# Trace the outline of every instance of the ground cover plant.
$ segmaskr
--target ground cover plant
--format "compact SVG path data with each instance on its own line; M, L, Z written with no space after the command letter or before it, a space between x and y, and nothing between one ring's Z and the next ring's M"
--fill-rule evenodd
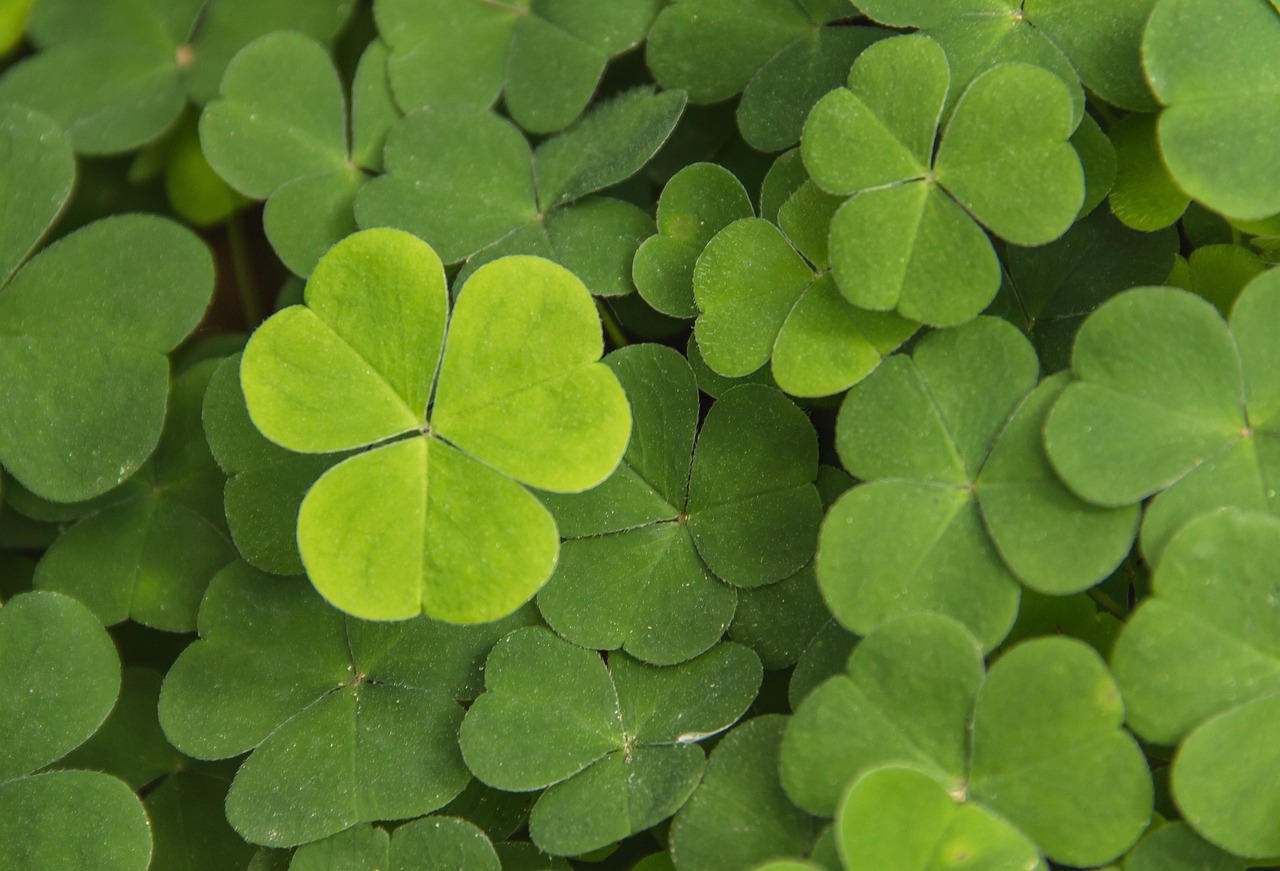
M1280 867L1280 202L1280 1L1251 0L16 0L0 6L0 869L43 871L476 871L597 868L630 871L1227 871Z

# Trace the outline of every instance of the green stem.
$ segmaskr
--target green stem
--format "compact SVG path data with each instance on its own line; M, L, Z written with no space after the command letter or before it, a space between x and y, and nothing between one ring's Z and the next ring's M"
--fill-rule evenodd
M1105 611L1111 614L1123 622L1127 620L1128 614L1127 609L1118 602L1111 596L1097 587L1088 590L1087 595L1098 605Z
M597 297L596 302L605 331L609 338L616 348L627 347L631 343L604 299Z
M255 291L244 232L240 222L240 213L231 215L227 223L229 248L242 314L248 329L252 330L260 323L262 316Z

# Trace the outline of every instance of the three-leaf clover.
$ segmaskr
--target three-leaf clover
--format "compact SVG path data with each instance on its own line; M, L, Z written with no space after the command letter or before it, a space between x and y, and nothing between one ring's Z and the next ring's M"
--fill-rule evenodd
M551 627L573 643L598 649L622 649L642 660L659 664L679 663L707 650L720 639L735 614L736 588L767 585L792 575L811 559L822 508L814 485L818 448L816 434L804 414L776 389L747 384L728 391L712 407L698 430L699 400L691 369L678 352L660 345L638 345L619 350L605 359L631 398L635 430L621 465L599 488L577 496L547 496L565 539L556 571L538 596L538 607Z
M1067 90L1057 77L1041 68L1020 63L998 65L975 78L962 93L934 151L943 104L954 92L948 58L937 43L920 34L884 40L863 52L850 71L848 85L825 96L809 115L800 144L805 165L815 182L829 193L850 197L833 218L830 231L830 258L835 282L849 301L865 309L896 310L906 317L936 326L959 324L977 315L994 297L1000 285L1000 263L980 223L1000 237L1019 245L1041 245L1061 236L1076 219L1084 199L1084 176L1079 157L1068 141L1077 126Z
M87 5L77 0L44 0L33 7L27 33L40 51L6 71L0 79L0 99L25 103L51 116L64 127L79 154L108 154L130 150L158 138L177 120L189 98L200 104L211 98L230 58L243 46L259 36L283 28L303 31L316 39L331 40L343 26L353 6L351 0L277 0L268 4L253 0L167 0L161 3L139 3L132 0L99 0Z
M439 808L462 791L470 777L457 750L457 730L464 712L457 702L475 697L483 658L498 637L530 620L527 611L488 626L457 627L426 618L394 623L362 623L333 610L301 579L274 578L235 562L213 579L199 613L200 640L185 649L166 677L159 703L160 723L173 746L197 759L222 759L253 751L238 771L227 797L227 818L247 841L274 846L290 846L315 840L363 822L414 817Z
M451 622L486 622L513 612L542 586L555 564L560 543L552 516L523 485L572 493L596 486L612 472L625 451L632 424L626 398L614 374L598 362L603 350L600 322L587 288L563 267L532 257L505 257L476 271L461 290L451 317L442 263L429 246L407 233L381 228L351 235L324 256L305 287L306 305L287 307L258 329L244 351L240 376L250 416L265 436L293 451L319 453L370 447L327 471L307 494L298 517L298 546L307 572L320 593L343 611L368 619L405 619L423 612Z
M1280 73L1280 9L1258 0L1222 0L1209 16L1195 0L1160 0L1152 12L1143 37L1143 61L1154 93L1166 107L1160 114L1158 127L1161 156L1180 188L1210 207L1238 219L1262 219L1280 211L1280 164L1274 150L1263 146L1280 119L1280 94L1274 84Z
M1180 746L1172 765L1172 793L1184 818L1205 838L1239 856L1262 858L1280 854L1280 759L1275 751L1280 708L1280 521L1266 514L1228 509L1203 516L1183 526L1166 546L1154 573L1152 596L1139 607L1117 640L1112 660L1136 732L1152 742Z
M7 868L38 868L53 871L145 871L151 859L151 839L146 816L138 799L123 781L98 771L39 770L63 757L92 735L111 712L120 688L120 667L112 641L90 610L69 597L52 592L34 592L13 597L0 610L0 713L0 731L6 738L0 753L0 816L5 822L5 835L0 840L0 865Z
M1044 454L1041 433L1046 415L1068 380L1062 373L1038 383L1038 362L1028 339L1006 321L983 317L962 326L929 334L908 355L894 355L846 396L837 425L837 448L846 469L863 482L843 495L824 520L817 561L818 579L833 614L846 627L862 635L893 616L916 611L939 611L965 624L989 650L1005 637L1018 613L1019 581L1036 590L1059 595L1084 590L1108 576L1129 552L1138 521L1137 507L1103 510L1078 499L1058 479Z
M839 200L826 194L810 182L799 187L780 208L776 224L761 218L743 218L722 229L706 246L696 261L693 277L694 296L700 313L694 327L698 348L708 367L727 378L749 375L770 361L770 372L780 388L796 396L824 396L840 392L865 377L917 330L919 325L892 312L867 311L852 304L842 296L828 270L827 229Z
M527 628L510 634L495 645L485 665L485 691L469 708L459 736L465 763L480 780L503 790L528 791L547 788L534 805L529 824L532 841L551 854L574 855L602 847L651 827L675 813L691 795L704 772L705 755L696 743L731 726L747 709L759 689L763 669L754 653L742 646L726 642L679 666L647 666L622 653L610 654L607 665L596 651L574 646L542 628Z
M842 800L882 806L879 812L857 814L863 826L883 814L882 828L885 849L906 850L916 839L904 836L917 802L941 809L944 796L961 816L975 812L959 810L971 806L1003 817L1022 838L1001 836L999 843L1028 840L1054 862L1092 867L1116 858L1135 841L1149 822L1154 794L1146 760L1136 740L1123 730L1124 707L1113 677L1097 653L1081 642L1061 637L1028 641L1007 652L984 673L980 644L963 627L942 615L913 615L883 625L863 639L849 659L847 673L828 680L799 705L784 737L781 753L782 782L793 802L821 816L836 814ZM911 781L899 774L866 791L880 794L880 801L844 798L848 785L890 770L913 770L928 781ZM892 779L902 779L900 797L893 799Z
M528 254L554 259L580 276L594 292L611 296L631 292L631 263L640 241L653 233L652 221L640 208L613 198L584 198L633 176L659 149L677 124L685 103L683 91L655 93L637 88L598 106L571 128L546 139L533 149L516 126L492 112L477 107L443 104L412 112L391 129L384 152L386 174L364 186L356 199L356 218L363 228L387 226L409 231L431 244L446 263L459 262L483 251L479 263L506 254Z
M374 11L380 34L392 48L388 69L397 100L406 111L453 102L488 108L501 95L511 117L525 129L535 133L550 133L563 129L577 119L592 98L608 60L642 42L663 0L615 0L603 5L572 0L376 0Z
M1147 508L1141 535L1142 551L1153 564L1177 529L1199 515L1223 506L1275 512L1280 441L1280 364L1271 331L1280 313L1280 272L1272 270L1253 280L1239 296L1226 323L1212 304L1189 292L1172 288L1140 287L1114 297L1094 312L1080 329L1071 362L1077 381L1065 389L1044 426L1047 455L1064 482L1083 499L1098 505L1130 505L1156 494Z
M366 179L365 169L378 169L385 135L399 116L391 102L385 79L386 48L374 41L366 51L353 82L351 113L347 109L343 83L326 49L314 40L296 32L276 32L252 42L234 57L221 81L219 96L205 107L199 123L202 150L217 173L243 195L266 202L262 225L277 254L293 272L307 276L327 249L356 229L353 201Z

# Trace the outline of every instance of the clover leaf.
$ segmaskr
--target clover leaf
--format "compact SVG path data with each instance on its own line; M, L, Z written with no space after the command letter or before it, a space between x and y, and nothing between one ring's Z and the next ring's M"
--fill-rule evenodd
M903 837L904 811L888 798L900 788L941 813L945 796L951 809L939 818L954 824L954 814L971 815L981 828L993 812L1023 838L1002 834L996 843L1028 840L1051 860L1075 866L1095 866L1121 855L1146 828L1152 809L1152 786L1146 761L1136 741L1122 729L1124 710L1118 689L1099 655L1083 643L1065 638L1036 639L1009 650L984 674L978 640L948 617L928 614L905 617L883 625L864 638L849 659L847 674L832 678L801 702L784 736L781 753L782 783L799 807L824 815L846 813L841 827L852 817L839 808L847 787L887 771L914 770L921 779L913 786L900 775L887 776L872 793L883 793L884 818L867 806L852 818L886 833L884 849L907 850L917 839ZM855 784L844 802L874 804Z
M744 92L737 111L738 124L747 143L760 151L779 151L797 143L806 113L821 96L841 83L855 57L870 44L888 34L880 29L836 24L854 12L841 0L796 3L791 0L753 0L749 5L721 0L678 0L662 10L651 29L645 56L655 78L666 87L685 89L694 103L714 103Z
M272 578L242 563L233 563L212 580L199 614L200 639L183 652L166 677L159 703L160 724L175 747L196 759L222 759L253 751L238 771L227 798L227 819L247 841L273 846L292 846L328 836L360 822L414 817L440 807L462 791L469 778L457 751L456 731L464 713L458 703L477 693L480 663L497 637L529 621L526 611L497 624L461 628L424 618L398 623L362 623L333 610L301 579Z
M1044 426L1047 455L1064 482L1083 499L1098 505L1125 505L1156 495L1146 510L1141 538L1144 555L1154 564L1175 530L1195 517L1224 505L1274 512L1280 385L1275 383L1274 345L1268 333L1280 309L1280 274L1270 270L1252 281L1237 299L1228 325L1211 303L1186 291L1169 288L1136 288L1112 298L1085 321L1076 342L1071 366L1079 380L1065 389Z
M1141 47L1144 26L1157 0L1118 0L1101 7L1041 0L867 0L858 6L875 21L894 27L917 27L942 44L952 61L957 83L967 83L995 64L1012 61L1033 63L1055 73L1069 87L1078 113L1083 104L1080 82L1109 102L1126 109L1149 110L1156 107L1143 74Z
M637 45L644 39L663 0L615 0L607 5L583 4L574 0L515 0L498 4L484 0L376 0L375 15L381 35L392 48L389 70L397 101L407 111L445 103L463 103L483 108L492 105L501 94L510 116L525 129L535 133L553 133L576 121L593 96L609 59Z
M773 378L784 391L799 396L823 396L837 393L866 377L888 355L914 333L919 325L891 312L875 312L856 307L841 296L827 268L826 231L838 202L809 182L798 188L779 210L777 225L760 218L742 218L717 233L698 257L693 274L694 295L700 314L694 326L698 347L709 368L726 377L744 377L769 362Z
M596 294L623 294L631 291L631 262L640 240L652 234L652 222L639 208L615 199L583 199L634 175L657 152L674 129L686 102L682 91L655 93L640 87L596 107L572 127L543 141L532 151L520 130L494 113L475 107L444 104L413 112L393 127L387 138L384 157L387 173L363 187L356 200L356 217L361 227L391 226L413 233L436 248L446 263L460 262L490 248L476 265L500 255L529 254L554 259L582 276ZM591 210L575 218L575 209Z
M498 871L502 866L493 845L481 830L467 820L445 816L430 816L397 827L391 832L371 826L357 826L325 839L299 848L290 861L288 871L413 871Z
M67 138L51 119L34 111L16 105L0 102L0 186L12 202L26 204L25 208L6 208L0 218L0 289L4 286L58 216L70 196L75 177L75 162Z
M17 595L0 608L0 709L0 729L7 738L0 752L0 815L5 821L5 837L0 840L0 862L4 867L104 871L146 871L151 857L151 840L146 816L128 784L98 771L52 770L33 773L67 754L93 734L111 712L120 687L120 665L111 640L91 612L70 597L45 591Z
M463 756L472 772L489 785L514 792L548 788L533 807L529 830L534 843L549 854L574 855L605 846L656 824L675 813L694 791L706 762L697 742L728 728L744 713L759 689L762 671L758 658L746 647L727 642L682 665L662 668L645 665L622 653L611 654L607 666L596 651L575 647L543 628L527 628L510 634L495 645L485 666L485 691L469 708L459 735Z
M1068 141L1077 126L1065 88L1057 77L1041 68L1019 63L998 65L976 77L961 94L934 154L938 122L949 94L957 94L946 56L938 43L918 34L881 41L861 54L849 74L848 86L828 93L810 112L800 144L805 165L815 182L829 193L850 197L832 219L830 234L832 275L847 300L863 308L899 311L903 316L937 326L960 324L977 315L994 297L1000 285L999 261L979 223L1014 244L1039 245L1060 237L1076 219L1084 199L1084 178L1079 156Z
M1127 702L1131 725L1143 738L1164 744L1180 744L1172 772L1173 793L1184 819L1209 841L1240 856L1259 858L1280 854L1280 838L1276 824L1280 810L1280 762L1274 750L1277 717L1280 712L1280 624L1276 617L1280 586L1280 521L1269 515L1226 508L1187 523L1165 546L1153 579L1153 595L1140 606L1117 640L1112 660Z
M1238 219L1260 219L1280 212L1280 165L1271 150L1255 147L1280 120L1280 98L1273 83L1280 74L1280 9L1252 0L1225 0L1207 17L1199 5L1188 0L1159 0L1153 9L1143 37L1143 60L1152 89L1165 108L1159 116L1159 141L1163 159L1180 188L1210 207Z
M263 217L264 228L278 255L295 272L306 277L326 250L355 230L354 199L367 177L361 168L376 168L380 153L379 144L397 117L378 108L387 86L374 75L385 61L385 48L374 42L367 50L353 87L353 110L349 121L343 85L326 49L315 40L295 32L278 32L257 39L235 55L222 79L218 97L206 106L200 118L201 145L213 168L240 194L267 202ZM374 112L355 114L371 102ZM369 124L357 125L358 119L371 119Z
M792 805L779 782L778 753L789 718L769 714L739 724L722 739L711 753L702 781L671 824L670 851L674 861L682 868L733 871L774 856L807 853L814 839L816 819Z
M1144 837L1126 857L1124 865L1125 871L1190 871L1195 868L1204 871L1244 871L1247 863L1239 857L1225 852L1202 839L1184 822L1179 821L1164 825Z
M618 470L597 489L577 496L546 497L566 538L556 570L538 597L538 607L550 626L572 643L599 649L622 649L642 660L666 666L692 658L716 644L733 618L737 597L734 587L753 587L775 582L796 572L811 559L822 508L813 482L817 472L817 444L813 428L802 412L774 389L752 385L736 387L714 403L698 431L699 402L692 372L678 352L659 345L638 345L615 352L605 359L626 390L633 406L634 434Z
M1169 228L1145 234L1128 228L1105 209L1082 218L1060 239L1037 248L1007 247L1005 253L1008 281L1017 302L1017 315L1025 318L1026 330L1032 338L1044 369L1054 373L1069 366L1071 349L1080 325L1090 313L1109 298L1129 288L1160 283L1167 278L1174 264L1179 241L1176 230Z
M210 454L201 423L201 409L205 390L217 362L209 361L193 366L174 381L164 430L154 455L125 485L128 491L68 529L45 553L36 571L35 587L70 594L88 606L106 626L128 619L166 631L193 632L199 603L211 578L236 555L227 534L222 495L225 478Z
M228 477L223 494L227 526L240 556L256 568L276 574L295 575L304 573L296 539L298 511L304 497L323 473L344 458L345 454L300 454L285 450L262 436L250 419L241 386L241 353L222 362L212 376L204 398L203 417L205 431L212 454Z
M1127 225L1140 231L1152 231L1172 226L1186 212L1191 199L1173 179L1165 162L1157 136L1157 115L1144 113L1131 113L1110 126L1109 135L1116 151L1117 171L1114 185L1109 195L1109 203L1114 214Z
M585 286L563 268L538 258L512 257L486 264L466 282L446 328L448 297L442 265L430 247L406 233L382 228L349 236L322 259L306 285L306 305L286 308L257 330L243 353L241 380L250 416L264 435L291 451L319 453L373 446L327 471L303 499L298 521L298 543L303 563L317 589L335 606L365 619L405 619L423 612L455 622L485 622L506 615L528 600L552 573L559 544L553 517L522 484L567 493L594 487L613 471L626 448L631 420L625 396L614 374L597 362L603 350L600 322Z
M1249 248L1235 244L1206 244L1197 248L1185 259L1180 258L1166 280L1167 284L1189 290L1212 302L1223 315L1228 315L1244 288L1267 269L1267 263Z
M33 7L28 33L41 51L12 67L0 79L0 101L15 100L44 112L65 127L77 153L108 154L130 150L160 137L179 116L190 97L200 103L210 98L229 59L243 46L259 36L284 27L304 31L319 39L330 40L340 29L352 7L351 0L293 0L263 4L254 0L183 0L141 4L127 0L101 0L88 7L76 0L44 0Z
M78 501L104 493L134 473L152 453L161 435L169 382L168 352L194 329L209 303L213 286L213 263L207 247L189 231L166 219L142 215L119 215L99 221L57 241L28 262L0 292L0 369L11 374L0 385L0 461L21 483L40 496L59 501Z
M1108 576L1129 552L1139 516L1136 507L1105 511L1079 500L1061 484L1046 458L1040 435L1045 417L1068 380L1061 374L1037 384L1038 363L1029 341L1006 321L983 317L962 326L929 334L917 344L911 356L895 355L845 397L837 425L837 447L846 469L863 483L842 496L824 520L817 561L819 583L834 615L844 626L862 635L892 616L920 610L936 610L963 622L989 650L1007 634L1017 614L1019 581L1041 592L1064 594L1084 590Z
M735 220L754 216L749 196L739 180L723 167L710 163L693 163L678 171L667 183L658 202L656 218L657 234L644 241L635 252L632 271L636 289L648 304L660 312L674 317L691 318L697 315L693 286L694 265L705 246L717 233Z

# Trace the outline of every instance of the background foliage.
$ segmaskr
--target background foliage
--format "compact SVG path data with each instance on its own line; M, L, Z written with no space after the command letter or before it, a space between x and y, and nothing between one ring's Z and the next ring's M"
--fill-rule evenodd
M1280 866L1280 278L1280 7L1275 0L162 0L7 0L0 21L0 867L41 871L374 871L613 868L641 871L1050 871L1223 871Z

